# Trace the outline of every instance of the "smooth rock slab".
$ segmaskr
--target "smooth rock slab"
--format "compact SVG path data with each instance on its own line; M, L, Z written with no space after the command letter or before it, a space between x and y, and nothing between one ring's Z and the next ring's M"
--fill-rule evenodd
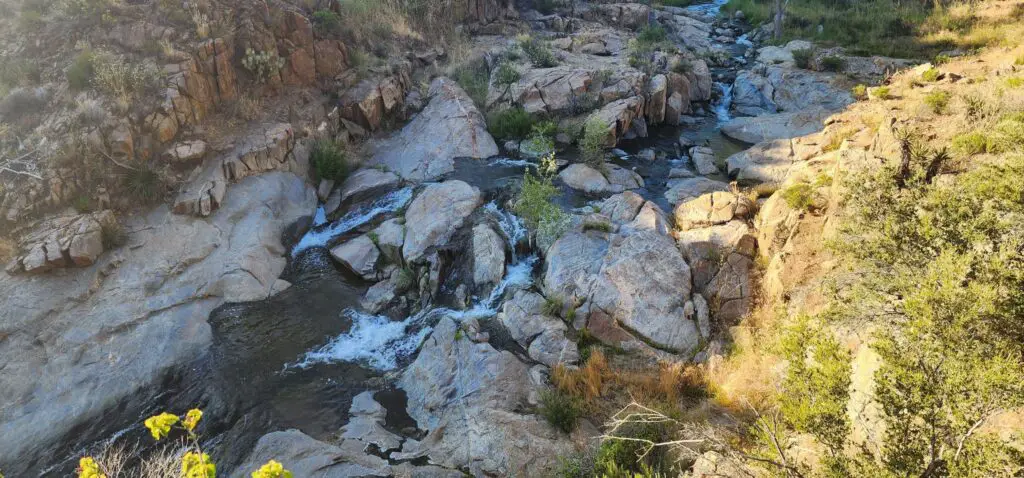
M330 250L331 256L354 273L366 279L371 279L375 278L377 271L377 263L380 256L380 252L372 240L366 235L362 235L335 247Z
M476 286L493 286L499 283L504 276L505 264L505 241L488 224L479 224L473 228L472 242L473 254L473 281Z
M416 262L423 258L428 249L446 244L458 228L462 226L463 222L482 202L482 196L479 190L460 180L452 180L441 183L430 184L411 202L406 212L405 237L402 249L404 259L409 262Z

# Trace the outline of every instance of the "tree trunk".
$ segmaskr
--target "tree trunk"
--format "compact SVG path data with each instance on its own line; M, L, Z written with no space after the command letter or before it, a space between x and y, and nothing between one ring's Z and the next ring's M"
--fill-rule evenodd
M774 0L774 19L773 23L774 29L774 37L776 40L781 39L782 35L785 5L784 0Z

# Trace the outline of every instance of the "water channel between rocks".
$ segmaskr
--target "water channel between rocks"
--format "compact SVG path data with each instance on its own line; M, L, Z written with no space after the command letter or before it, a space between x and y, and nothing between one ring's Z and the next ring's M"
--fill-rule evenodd
M82 440L62 443L39 455L63 458L42 471L41 476L66 476L74 469L76 457L111 443L151 443L140 423L149 414L167 409L181 411L197 405L205 410L207 448L215 449L219 464L228 471L237 465L260 436L271 431L296 428L317 439L332 439L346 422L353 396L367 390L376 390L376 399L388 409L387 427L397 433L415 433L415 422L405 414L405 393L392 386L394 376L415 357L416 349L441 317L488 319L496 314L509 290L532 287L542 262L529 247L521 221L503 208L531 162L492 157L486 161L458 159L450 179L460 179L483 191L486 213L492 215L513 254L504 279L488 297L475 297L467 310L453 310L442 304L427 304L420 312L408 317L373 316L361 310L358 302L370 284L335 265L326 248L393 216L410 202L415 190L408 186L349 207L341 217L330 222L320 209L314 215L314 227L291 245L290 262L282 278L294 286L264 301L220 306L210 316L215 341L207 354L197 359L192 367L168 378L153 391L131 399L99 419L97 428L82 431ZM640 173L646 185L637 192L666 211L672 211L665 197L672 168L688 168L699 177L678 143L681 136L694 145L711 147L720 166L726 158L750 146L722 136L718 126L729 119L730 86L718 82L712 103L699 107L685 125L651 128L648 137L621 141L614 163ZM585 195L562 185L562 195L557 201L566 209L579 208L604 198ZM693 8L707 16L716 16L723 0ZM652 149L658 154L655 161L640 159L642 151ZM730 78L736 71L714 71L715 78ZM573 161L577 153L569 149L558 156ZM716 181L729 181L723 174L709 176Z

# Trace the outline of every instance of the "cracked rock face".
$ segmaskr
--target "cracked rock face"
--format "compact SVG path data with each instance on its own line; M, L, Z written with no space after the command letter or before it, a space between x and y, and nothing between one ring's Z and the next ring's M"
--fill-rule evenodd
M206 350L212 337L207 320L211 311L224 302L261 300L271 293L286 262L280 237L287 226L315 209L316 197L314 190L293 174L274 172L244 179L235 185L220 207L205 219L171 214L165 206L127 224L125 230L130 231L126 246L101 256L95 264L58 275L37 276L0 274L0 363L4 364L0 380L0 463L17 463L36 447L55 441L79 424L92 422L98 414L160 379L165 372L192 361Z
M482 202L482 195L478 189L458 180L453 180L440 183L430 184L411 202L406 212L405 235L402 250L405 260L411 262L420 261L430 248L446 244L465 220Z
M454 171L454 158L487 158L499 154L498 147L487 130L485 119L462 88L449 78L438 78L430 85L430 101L426 108L401 130L388 139L378 142L372 146L373 154L370 162L385 166L406 180L415 181L427 181Z
M18 257L7 267L9 273L25 272L30 273L41 273L57 268L84 267L94 264L105 250L104 239L104 229L117 227L117 219L110 210L96 213L56 217L39 222L22 240L21 250L25 253Z

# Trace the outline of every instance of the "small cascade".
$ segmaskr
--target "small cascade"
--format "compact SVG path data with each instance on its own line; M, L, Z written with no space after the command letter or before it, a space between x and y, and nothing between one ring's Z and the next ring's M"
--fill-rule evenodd
M497 204L492 201L483 207L497 218L500 228L512 253L514 263L518 262L517 251L517 245L526 239L528 232L525 225L519 217L512 213L499 208Z
M731 120L730 110L733 98L733 85L729 85L722 83L716 82L715 86L720 90L721 94L718 100L713 106L713 110L717 118L718 123L721 124Z
M369 205L350 212L338 220L328 225L319 224L308 231L292 250L292 257L297 257L301 252L313 247L323 247L334 238L369 222L383 214L397 211L404 207L411 201L413 192L411 186L388 193ZM317 215L318 217L322 208L318 208Z
M313 220L313 227L321 226L327 222L326 212L323 205L319 205L316 210Z
M433 329L434 325L443 317L449 317L460 322L469 319L483 319L495 316L498 312L506 292L511 289L529 287L533 282L533 268L539 259L537 255L530 255L507 266L505 275L486 298L479 299L467 310L455 310L447 308L429 308L399 321L393 321L382 315L373 315L350 309L344 311L345 316L352 320L352 326L349 331L336 337L325 345L304 355L299 362L287 365L286 368L307 368L320 364L348 361L360 363L376 370L387 371L396 369L403 360L411 356ZM503 233L512 248L526 237L527 231L521 220L515 214L502 210L494 202L484 205L486 209L497 216Z

